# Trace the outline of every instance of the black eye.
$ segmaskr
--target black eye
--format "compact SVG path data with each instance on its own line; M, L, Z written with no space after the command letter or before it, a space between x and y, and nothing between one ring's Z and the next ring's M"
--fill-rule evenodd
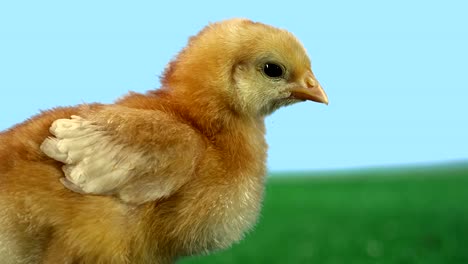
M268 76L273 78L277 78L282 76L283 75L283 71L282 67L274 63L266 63L263 68L263 72Z

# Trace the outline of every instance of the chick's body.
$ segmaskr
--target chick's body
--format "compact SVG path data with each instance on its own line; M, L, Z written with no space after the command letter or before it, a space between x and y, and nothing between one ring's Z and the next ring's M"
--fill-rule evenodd
M264 117L279 107L306 99L326 103L326 97L310 71L310 63L302 47L289 33L265 25L244 20L230 20L211 25L190 40L189 44L169 66L162 79L163 88L143 94L132 93L111 105L96 104L50 110L0 134L0 259L5 263L171 263L181 256L197 254L224 248L241 239L243 235L256 221L262 200L267 146L264 137ZM279 63L284 75L273 77L262 67L271 62Z

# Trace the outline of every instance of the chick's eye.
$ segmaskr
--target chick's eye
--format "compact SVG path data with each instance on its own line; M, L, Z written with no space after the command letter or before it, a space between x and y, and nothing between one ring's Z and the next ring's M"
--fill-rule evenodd
M263 72L268 76L273 78L277 78L282 76L283 75L283 71L282 67L274 63L266 63L263 68Z

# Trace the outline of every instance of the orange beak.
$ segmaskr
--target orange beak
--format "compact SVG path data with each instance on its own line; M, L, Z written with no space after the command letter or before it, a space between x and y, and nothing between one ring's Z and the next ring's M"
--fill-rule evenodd
M328 98L326 94L321 86L310 71L308 71L304 79L303 84L298 86L291 89L291 97L296 99L305 100L310 100L315 102L322 103L328 105Z

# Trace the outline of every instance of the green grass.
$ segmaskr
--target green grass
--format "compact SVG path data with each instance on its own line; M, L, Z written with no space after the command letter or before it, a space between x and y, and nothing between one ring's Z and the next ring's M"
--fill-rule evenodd
M290 177L270 177L268 182L262 216L256 228L242 241L228 250L207 256L187 258L179 262L183 264L210 263L291 263L350 264L418 263L431 264L468 263L468 166L441 166L441 167L386 169L334 173L321 177L309 177L305 174L290 175Z

